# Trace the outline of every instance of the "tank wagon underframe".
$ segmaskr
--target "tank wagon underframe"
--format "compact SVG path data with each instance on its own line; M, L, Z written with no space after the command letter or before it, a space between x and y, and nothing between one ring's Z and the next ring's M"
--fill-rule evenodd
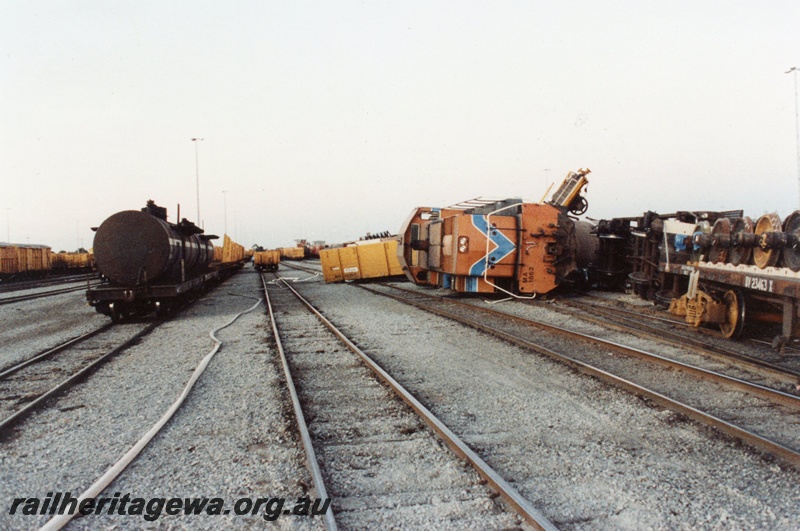
M109 285L88 289L86 295L87 300L98 312L110 316L114 322L133 314L143 314L154 311L158 314L162 314L174 308L176 304L183 302L200 292L206 289L213 283L221 281L230 273L229 268L222 269L209 272L177 284L158 284L147 286L121 286Z

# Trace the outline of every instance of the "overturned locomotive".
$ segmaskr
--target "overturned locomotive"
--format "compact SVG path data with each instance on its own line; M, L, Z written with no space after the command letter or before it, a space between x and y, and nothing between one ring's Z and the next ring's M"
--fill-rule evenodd
M520 198L500 201L473 200L445 208L418 207L401 226L398 258L407 277L414 283L452 289L460 292L501 293L520 298L531 298L549 292L567 282L588 282L589 267L595 258L599 244L596 235L592 234L593 225L575 218L586 211L588 203L581 193L587 183L588 169L569 173L549 203L524 203Z

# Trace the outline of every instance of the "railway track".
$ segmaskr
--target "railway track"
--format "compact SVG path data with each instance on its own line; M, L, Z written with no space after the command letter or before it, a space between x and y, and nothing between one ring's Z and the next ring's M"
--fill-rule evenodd
M151 322L112 326L108 325L68 341L47 351L5 369L0 374L0 432L0 439L9 436L14 427L49 400L85 378L115 355L135 343L158 326L162 322Z
M731 349L719 345L720 339L714 336L713 332L700 328L694 328L679 320L624 309L611 307L601 303L593 303L581 298L560 299L550 307L559 311L568 312L576 317L595 322L601 322L606 326L613 326L626 332L680 346L690 346L710 357L723 356L727 359L735 359L752 370L762 370L777 377L783 376L789 381L800 383L800 370L786 362L797 359L798 350L788 347L784 348L788 355L781 355L774 351L759 355L747 354L742 350L755 348L764 353L763 344L771 345L771 342L751 338L735 342ZM706 336L706 339L698 339L697 335ZM597 315L603 319L591 318Z
M77 275L67 275L45 279L17 281L8 281L0 283L0 293L5 293L15 291L19 291L31 289L35 289L57 285L79 282L86 282L98 278L98 273L86 273Z
M316 491L332 496L336 522L327 522L329 530L335 528L337 523L349 528L379 527L386 524L431 527L445 522L453 527L455 518L464 518L461 524L490 527L517 526L519 516L531 525L543 529L555 529L551 523L424 406L381 368L284 280L270 289L265 281L264 287L277 345L282 355L287 382L311 469L315 471ZM494 496L484 485L488 483L518 515L513 515L486 501ZM457 456L445 457L435 437L422 426L423 422L441 437ZM469 463L483 479L465 474L459 465L460 459ZM431 499L445 500L446 509L441 516Z
M85 291L88 285L84 284L76 287L70 287L47 291L0 298L0 305L16 303L46 297L81 291Z
M568 315L574 318L625 333L684 349L690 349L695 353L725 365L737 365L742 374L757 374L765 381L772 381L794 395L800 388L800 371L759 357L745 354L738 350L723 347L710 341L700 340L690 334L674 332L662 326L658 326L648 323L654 321L685 327L685 323L671 318L661 318L647 314L644 318L641 314L633 312L586 302L580 299L559 299L555 304L548 304L548 308ZM290 267L311 273L319 272L319 269L291 263ZM772 357L778 357L773 352Z
M796 468L800 468L800 424L797 413L800 408L800 399L796 396L747 381L676 362L664 357L590 335L560 328L545 323L480 306L410 290L389 284L379 284L381 289L360 285L365 290L386 296L483 331L525 348L553 358L574 368L625 389L686 417L693 419L783 460Z
M5 368L0 369L0 380L5 379L27 366L42 360L64 350L69 347L86 340L98 334L107 330L113 326L113 323L107 323L101 327L66 341L56 346L36 354L20 362L18 362Z

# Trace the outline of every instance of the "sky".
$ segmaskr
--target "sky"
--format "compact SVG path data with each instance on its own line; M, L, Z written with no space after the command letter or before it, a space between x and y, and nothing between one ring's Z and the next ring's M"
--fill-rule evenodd
M200 219L208 234L229 234L244 246L284 247L301 238L339 243L376 231L396 232L415 206L445 206L476 197L542 199L547 185L580 168L590 168L587 216L597 219L654 211L743 209L753 218L774 210L784 217L800 206L795 74L785 72L800 63L800 4L797 0L756 2L731 0L653 1L387 1L179 1L0 0L0 240L47 244L60 251L92 246L92 228L117 211L141 209L149 198L168 209L171 222L179 215L196 222L199 179Z

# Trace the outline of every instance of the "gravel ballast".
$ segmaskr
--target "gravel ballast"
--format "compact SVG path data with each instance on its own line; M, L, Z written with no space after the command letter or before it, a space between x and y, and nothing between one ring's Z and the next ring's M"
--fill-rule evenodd
M0 493L5 509L0 527L30 528L43 524L46 518L6 514L14 497L45 497L47 492L81 493L149 429L177 397L197 364L214 347L208 333L250 306L260 297L255 272L244 270L102 368L88 380L25 423L13 439L4 443L0 464L3 470ZM103 494L130 493L132 497L222 497L229 508L238 498L286 497L291 501L304 494L310 481L304 467L302 449L295 438L292 417L286 414L281 375L272 362L267 343L262 306L217 334L224 344L174 418L133 463ZM138 516L92 516L73 520L71 527L179 528L210 529L263 526L262 515L162 516L151 523ZM277 525L293 527L313 526L311 518L289 516L280 518Z
M345 329L359 344L468 442L561 528L672 528L721 527L795 529L800 513L797 494L792 487L800 478L796 471L786 470L742 446L667 411L657 409L631 395L609 387L541 357L443 319L381 297L370 295L354 286L310 283L301 286L302 292L319 305L330 319Z
M800 503L795 486L800 483L800 474L716 433L552 361L450 321L346 284L326 285L317 280L295 286L450 427L534 505L562 529L798 529ZM247 268L99 369L95 374L25 422L0 447L0 496L4 507L0 528L33 528L46 522L46 516L7 515L14 497L45 497L48 492L81 493L153 425L178 395L198 363L214 346L207 333L251 306L261 296L257 275ZM290 501L308 492L311 484L264 315L263 305L217 334L224 344L177 414L103 495L119 492L142 497L220 497L231 505L236 499L283 496ZM262 515L242 516L162 516L151 523L138 516L92 516L74 520L68 528L144 528L203 529L264 527ZM354 453L336 473L347 481L354 473L375 482L373 460ZM456 505L406 490L406 517L413 523L413 503L438 504L444 518ZM270 525L281 528L320 528L320 518L282 516ZM345 503L351 512L391 498L360 497L357 484ZM455 509L452 519L476 528L494 527L490 522L470 520ZM417 473L398 464L396 472L399 483ZM369 424L369 416L342 406L344 412ZM75 301L88 322L97 317L91 309ZM382 528L397 525L391 518L376 517ZM438 461L448 453L442 448L433 460ZM330 390L323 382L313 386L324 391ZM54 342L49 332L40 341Z
M108 318L98 313L86 304L84 291L74 292L10 304L0 305L0 369L8 367L75 337L96 329L108 322Z

